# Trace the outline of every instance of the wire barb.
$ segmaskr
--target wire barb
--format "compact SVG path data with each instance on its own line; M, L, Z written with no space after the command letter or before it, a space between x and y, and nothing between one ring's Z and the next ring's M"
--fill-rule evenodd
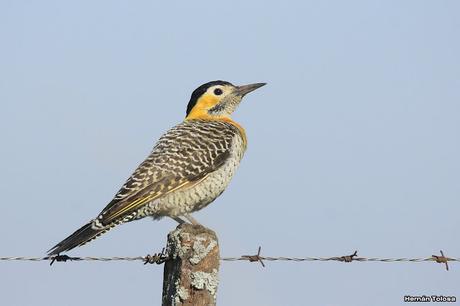
M437 262L438 263L444 263L446 268L446 271L449 271L448 261L452 259L451 258L445 257L443 252L444 251L440 250L441 256L433 255L432 256L433 260Z
M261 260L266 258L260 256L261 254L261 246L259 246L258 251L256 255L242 255L241 258L244 259L248 260L250 262L260 262L263 267L265 267L265 263Z
M58 255L48 257L44 257L46 258L44 259L51 260L50 265L51 267L54 263L55 262L67 262L68 260L73 261L81 260L81 258L77 257L71 257L67 255L62 255L58 254Z
M144 258L145 258L144 263L144 265L149 264L161 264L165 262L169 259L169 253L168 255L166 251L165 253L165 249L164 247L160 253L155 253L152 255L147 254Z
M357 256L357 250L355 250L355 252L353 254L339 257L338 260L339 261L348 263L353 261L355 259L353 258Z

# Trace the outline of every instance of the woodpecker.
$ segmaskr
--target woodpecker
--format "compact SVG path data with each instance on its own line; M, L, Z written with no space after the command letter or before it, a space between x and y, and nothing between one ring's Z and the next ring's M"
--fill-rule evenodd
M118 225L150 216L156 219L168 216L180 223L189 222L193 224L199 224L190 214L205 207L215 200L226 188L240 163L248 144L244 128L230 117L245 95L266 84L260 83L238 86L219 80L206 83L194 90L187 106L185 119L161 136L150 154L138 167L99 215L49 250L48 255L56 255L82 245L94 239Z

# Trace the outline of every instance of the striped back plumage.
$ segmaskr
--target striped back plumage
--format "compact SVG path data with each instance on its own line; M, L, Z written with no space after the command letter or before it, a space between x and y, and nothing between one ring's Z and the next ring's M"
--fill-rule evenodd
M84 244L98 237L112 228L119 224L142 218L152 212L144 207L157 199L177 190L188 188L223 165L232 152L232 146L235 137L245 138L238 127L229 122L204 120L187 120L171 129L161 137L148 157L143 161L120 189L112 200L101 212L97 218L91 221L54 247L49 251L49 255L58 254Z

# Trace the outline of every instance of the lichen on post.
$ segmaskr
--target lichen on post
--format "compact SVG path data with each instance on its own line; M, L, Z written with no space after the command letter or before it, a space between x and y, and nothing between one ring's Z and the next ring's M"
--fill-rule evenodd
M162 306L184 306L188 305L201 306L205 306L216 305L216 297L218 285L219 257L219 249L217 237L215 232L200 225L181 224L173 231L168 234L168 239L167 246L169 258L165 263L164 272Z

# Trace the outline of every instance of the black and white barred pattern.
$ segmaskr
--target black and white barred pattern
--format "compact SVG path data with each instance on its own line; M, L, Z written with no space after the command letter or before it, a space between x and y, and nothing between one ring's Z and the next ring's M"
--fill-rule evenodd
M236 157L238 164L245 150L245 145L240 131L233 124L222 121L200 120L187 120L171 129L160 138L150 155L139 166L118 192L113 199L101 213L99 219L106 225L114 221L110 217L115 212L136 199L150 195L157 199L184 183L198 181L223 166L227 160ZM132 219L137 219L149 214L154 214L154 208L151 203L146 206ZM167 210L158 208L162 211L162 215L168 215ZM201 203L186 203L191 206ZM233 150L238 151L235 156ZM109 216L106 220L105 216Z

